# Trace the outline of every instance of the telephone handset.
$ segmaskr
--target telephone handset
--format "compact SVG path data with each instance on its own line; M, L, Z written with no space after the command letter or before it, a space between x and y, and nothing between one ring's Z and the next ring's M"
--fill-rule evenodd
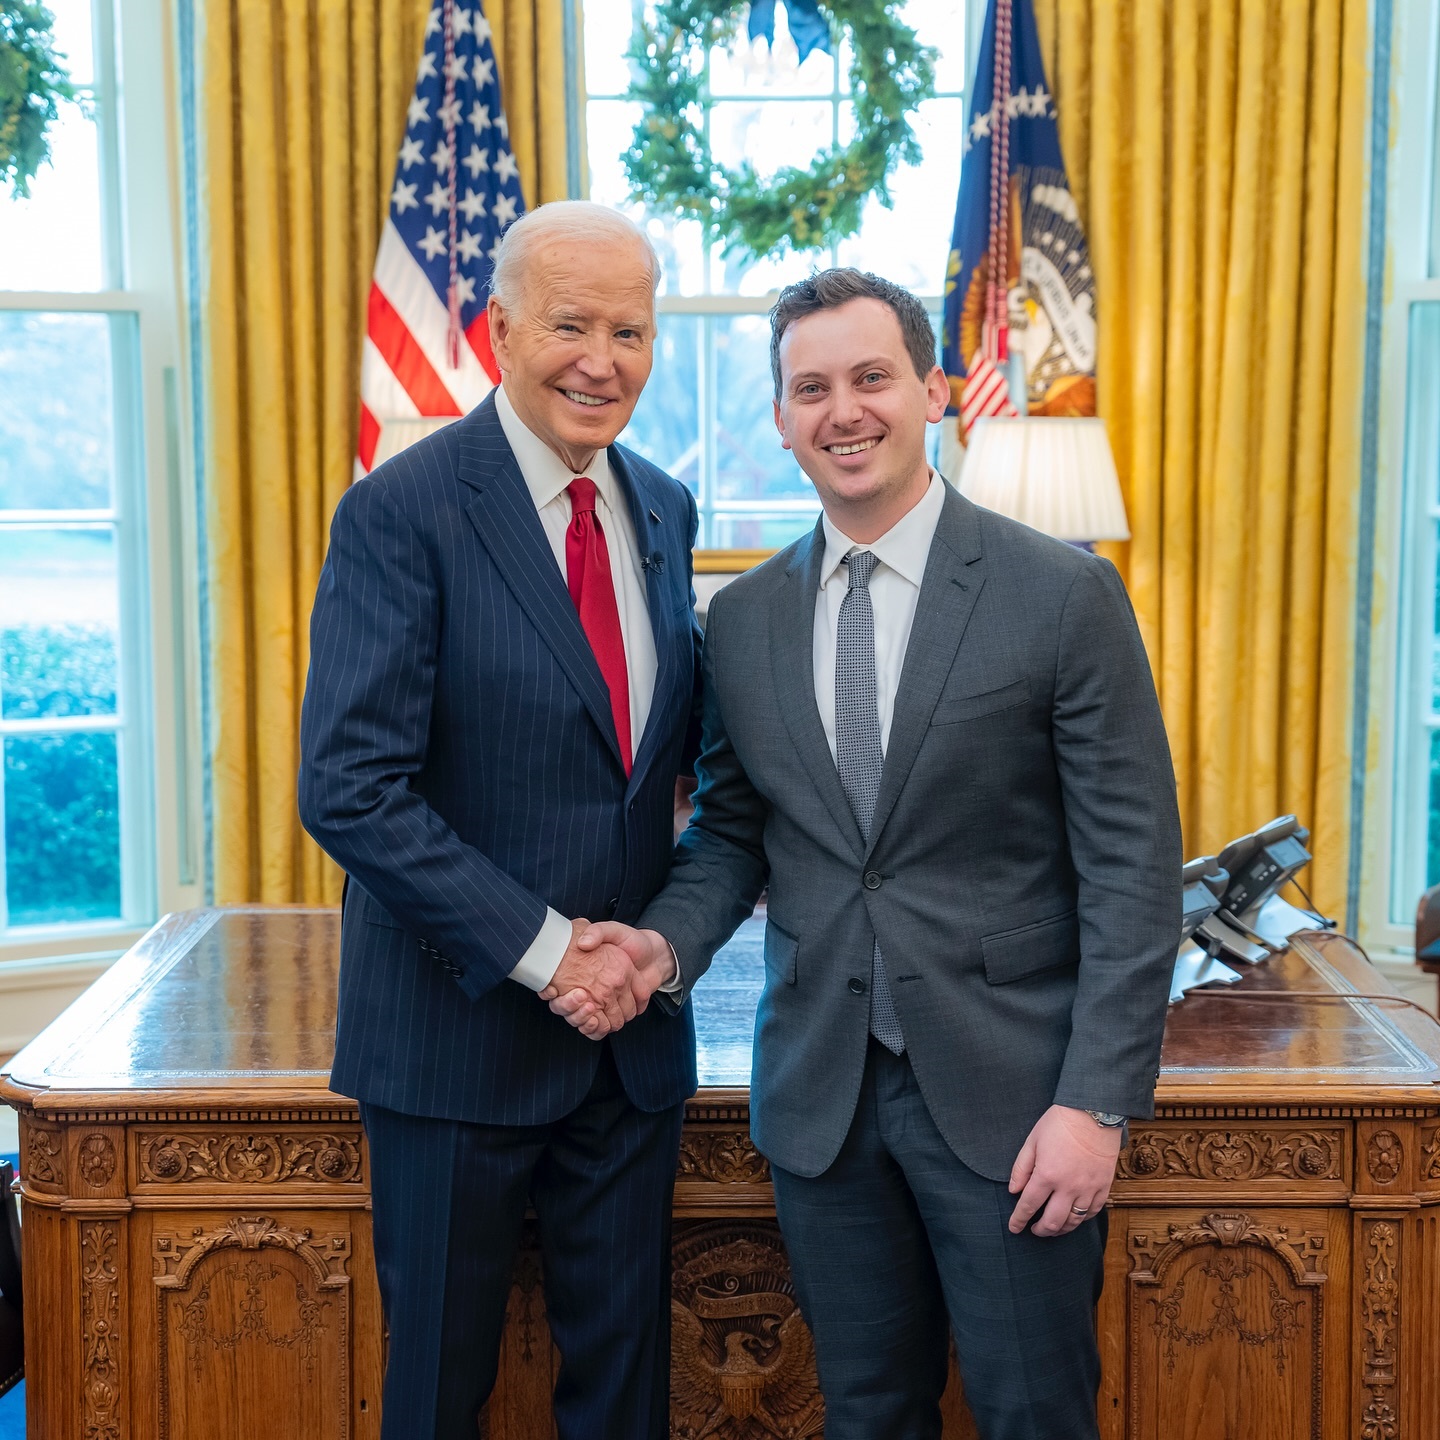
M1170 1003L1179 1002L1188 990L1210 985L1236 983L1242 976L1219 959L1223 946L1204 935L1200 928L1214 918L1229 880L1228 873L1219 866L1215 856L1204 856L1187 862L1182 869L1182 909L1180 942L1172 977Z

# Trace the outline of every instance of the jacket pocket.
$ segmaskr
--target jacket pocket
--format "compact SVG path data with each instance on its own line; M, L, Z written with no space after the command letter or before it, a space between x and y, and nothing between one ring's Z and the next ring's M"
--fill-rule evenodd
M932 713L931 726L937 726L957 723L1028 704L1030 697L1029 679L1022 678L1007 685L984 692L940 702Z
M408 933L403 925L392 916L390 912L371 896L357 885L353 888L348 906L356 912L356 917L372 927Z
M1077 965L1079 958L1079 931L1077 914L1073 910L1064 914L982 938L981 945L987 981L992 985L1005 984L1061 967Z
M786 984L793 985L797 982L798 941L776 926L773 921L767 920L764 939L764 960L767 971Z

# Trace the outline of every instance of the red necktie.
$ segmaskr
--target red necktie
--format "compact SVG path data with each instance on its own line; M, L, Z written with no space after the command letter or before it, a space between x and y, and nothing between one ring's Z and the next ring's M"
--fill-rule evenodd
M596 487L593 479L578 477L567 486L572 502L572 519L566 533L567 587L608 688L619 747L627 778L632 770L630 703L626 657L606 539L596 512Z

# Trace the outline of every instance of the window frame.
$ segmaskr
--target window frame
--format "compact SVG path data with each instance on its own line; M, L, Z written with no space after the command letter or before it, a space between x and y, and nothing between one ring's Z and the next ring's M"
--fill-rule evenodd
M32 731L120 729L121 915L119 919L0 929L0 966L55 956L119 954L163 912L205 903L201 875L199 707L192 678L200 675L196 602L196 502L187 466L186 403L189 376L182 340L182 290L176 237L178 160L173 35L166 0L91 1L95 56L93 88L100 161L103 290L57 292L0 289L0 311L96 314L110 317L116 484L108 512L25 512L42 523L114 522L120 609L120 661L116 716L23 727ZM18 524L21 512L9 511L2 523Z
M701 450L699 459L701 538L707 537L711 521L726 514L767 515L804 514L812 518L819 515L819 500L721 501L710 498L717 472L715 440L716 366L705 364L699 382L698 408ZM776 301L777 291L746 295L707 290L690 295L664 294L657 298L657 314L695 316L702 320L707 361L714 351L708 317L765 316ZM694 554L696 574L730 574L742 572L776 552L772 550L697 545ZM824 95L780 93L761 96L767 103L813 103L821 101L832 104L832 135L838 140L840 106L849 96L840 89L838 46L833 59L836 78L831 90ZM987 0L960 0L967 75L973 67L969 59L977 53ZM705 134L709 134L711 104L757 98L728 91L709 93L707 56L705 81L702 87ZM623 102L624 94L590 89L585 86L582 103L588 116L590 102ZM917 295L938 326L943 306L943 294ZM958 99L968 105L969 83L962 89L937 91L933 99ZM711 254L707 250L702 267L706 282L710 284ZM837 264L837 247L829 247L828 264ZM583 27L576 40L583 53ZM589 198L588 180L581 195ZM588 164L577 169L588 176ZM642 7L643 0L634 0L636 10ZM824 252L814 252L817 263ZM583 148L583 134L576 139Z
M1368 673L1369 712L1364 752L1352 756L1352 765L1366 768L1365 806L1356 826L1362 848L1358 938L1373 954L1411 957L1414 953L1413 907L1424 887L1430 736L1440 723L1440 714L1421 715L1420 698L1430 692L1436 592L1436 532L1440 519L1433 475L1428 490L1409 475L1412 310L1419 304L1440 303L1440 276L1431 277L1429 253L1440 163L1440 14L1425 0L1400 0L1393 13L1389 75L1371 80L1388 82L1391 97L1389 154L1385 206L1387 288L1382 306L1374 551L1371 559L1376 596ZM1415 204L1415 175L1432 191L1424 204Z

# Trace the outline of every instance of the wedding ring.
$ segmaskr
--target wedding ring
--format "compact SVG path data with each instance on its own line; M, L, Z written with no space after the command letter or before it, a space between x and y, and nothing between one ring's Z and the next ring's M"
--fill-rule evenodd
M1078 1216L1084 1216L1088 1214L1088 1207L1071 1206L1071 1212Z

